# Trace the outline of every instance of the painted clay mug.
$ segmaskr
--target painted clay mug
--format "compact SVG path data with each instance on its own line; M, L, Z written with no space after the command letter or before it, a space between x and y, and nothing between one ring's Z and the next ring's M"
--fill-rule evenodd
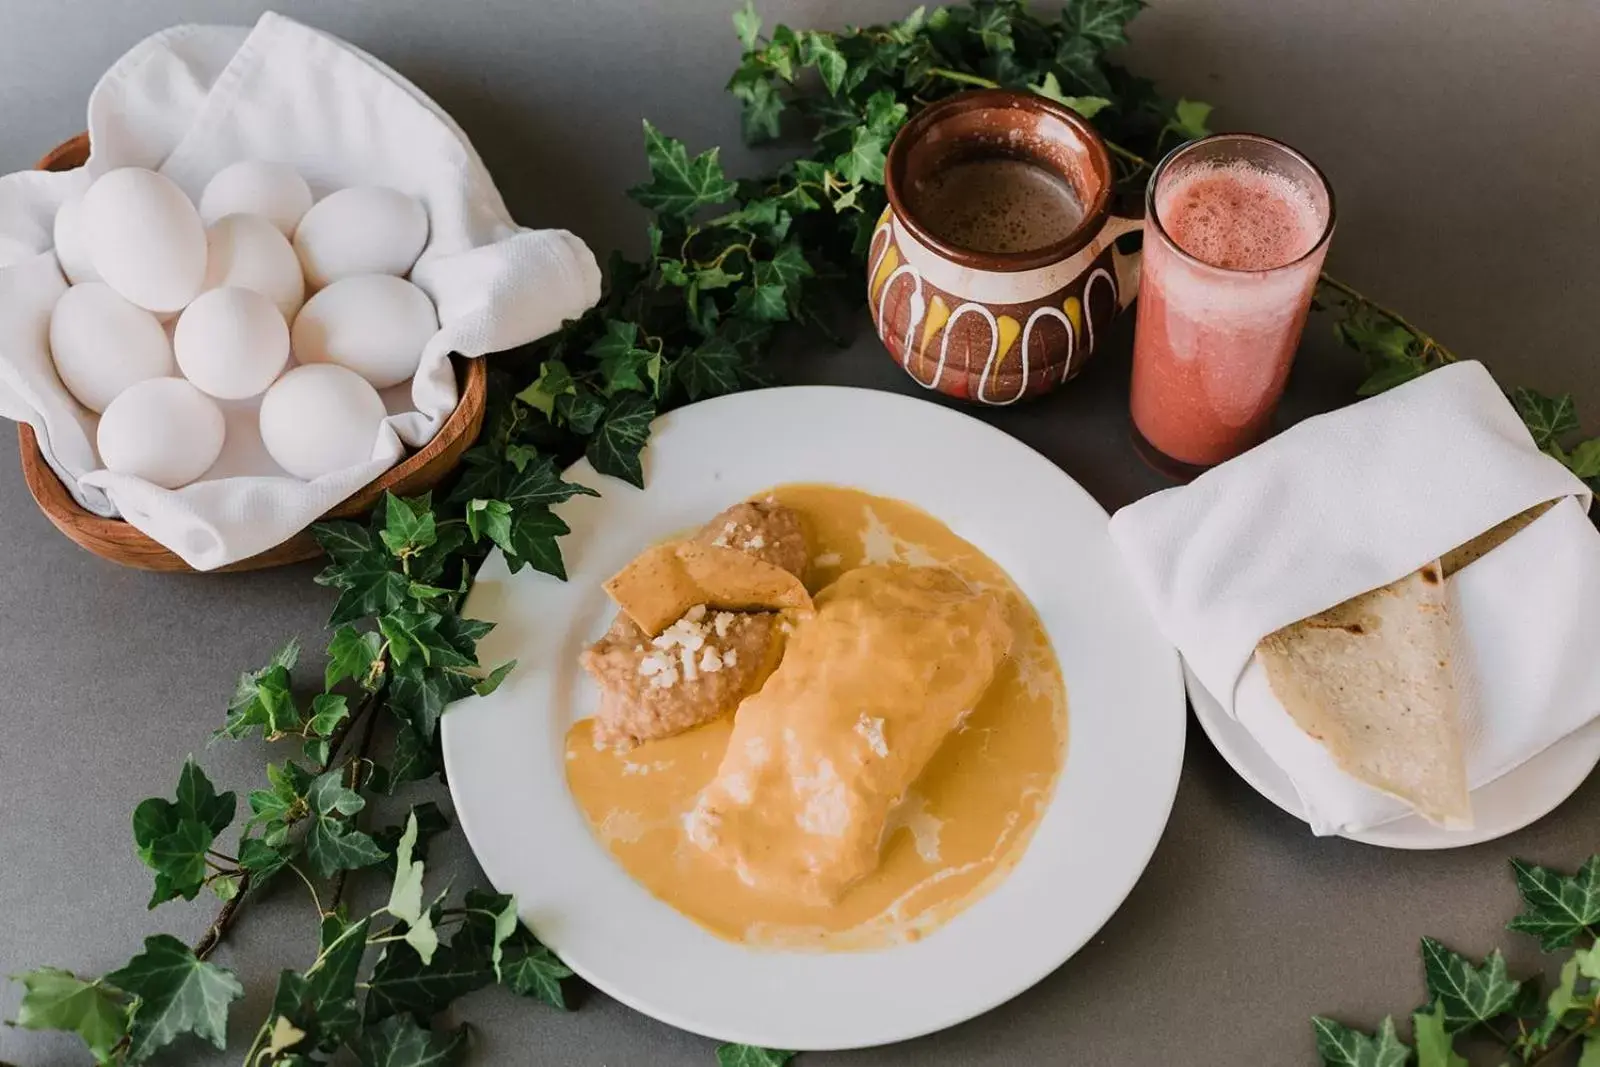
M1087 121L1071 110L1038 94L982 90L954 95L923 110L901 130L888 152L884 176L889 202L873 234L868 255L868 296L874 323L889 352L920 385L963 399L1000 406L1049 391L1080 372L1117 313L1131 303L1137 289L1138 259L1113 248L1115 239L1143 225L1138 219L1114 216L1109 209L1114 181L1108 149ZM1082 222L1065 237L1043 247L1022 252L984 252L958 247L936 237L915 211L919 186L950 164L995 157L1019 159L1044 168L1068 182L1084 210Z

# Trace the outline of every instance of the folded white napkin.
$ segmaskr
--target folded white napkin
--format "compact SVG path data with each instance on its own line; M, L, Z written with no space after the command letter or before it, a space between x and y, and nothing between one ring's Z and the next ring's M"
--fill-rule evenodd
M1111 532L1163 633L1176 645L1206 689L1239 721L1292 781L1316 834L1357 832L1408 814L1407 806L1343 773L1321 747L1297 727L1274 697L1252 652L1265 635L1402 577L1512 516L1544 501L1566 498L1504 544L1457 573L1448 582L1457 645L1453 662L1465 731L1469 783L1474 789L1504 774L1600 714L1600 659L1589 646L1600 627L1600 534L1586 517L1592 496L1583 482L1538 449L1512 407L1481 364L1459 362L1356 405L1303 422L1186 486L1160 492L1121 509L1112 519Z
M82 505L102 515L120 515L199 569L211 569L279 544L433 436L459 400L449 353L477 356L534 341L594 304L600 295L600 272L591 251L570 232L519 228L465 134L439 107L389 68L340 40L268 12L253 29L179 25L137 44L103 76L89 100L88 118L93 154L87 166L68 173L21 172L0 177L0 235L39 250L40 255L0 268L0 414L33 425L48 461ZM162 171L195 199L217 170L247 158L295 165L318 196L358 183L390 185L422 200L430 216L430 239L410 277L435 301L441 323L412 382L384 392L391 414L368 462L306 483L287 477L266 455L254 426L258 400L224 404L230 440L207 479L173 492L100 469L93 445L94 418L65 393L49 359L46 332L50 308L65 285L49 252L54 213L104 171L131 164Z

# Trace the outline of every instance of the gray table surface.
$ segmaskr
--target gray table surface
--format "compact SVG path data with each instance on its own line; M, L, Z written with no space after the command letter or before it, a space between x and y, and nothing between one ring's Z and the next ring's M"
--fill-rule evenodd
M1350 0L1160 0L1136 21L1128 62L1172 93L1216 102L1216 125L1275 134L1308 151L1331 175L1341 206L1329 268L1496 369L1502 381L1573 392L1600 430L1600 379L1591 320L1600 283L1600 131L1591 102L1600 10L1594 0ZM1507 943L1514 966L1534 964L1530 941L1500 931L1517 902L1504 860L1512 854L1570 868L1595 849L1600 787L1592 781L1546 820L1506 840L1446 853L1398 853L1312 836L1237 779L1193 726L1174 814L1149 869L1121 910L1075 958L1028 993L969 1024L897 1047L804 1057L807 1064L1308 1064L1314 1061L1307 1016L1322 1011L1370 1026L1386 1012L1406 1013L1422 995L1415 939L1429 933L1474 954ZM192 751L224 787L254 787L265 754L256 743L207 745L237 675L294 633L318 648L330 599L302 567L242 577L151 577L86 556L55 532L28 499L9 432L0 435L0 974L51 963L94 974L121 964L152 931L196 937L211 915L207 904L144 908L150 878L132 853L127 814L141 797L170 790L181 757ZM748 174L763 158L738 147L736 105L720 91L736 57L723 1L287 0L279 9L348 38L413 78L466 127L522 222L569 227L599 249L641 249L643 215L620 192L643 175L639 116L696 146L721 144L731 172ZM21 168L82 125L86 95L102 69L143 35L177 21L252 21L256 0L0 0L0 172ZM595 994L568 1017L488 989L455 1009L478 1027L476 1063L709 1065L712 1042L664 1026ZM1126 436L1127 325L1077 384L1045 402L984 416L1047 454L1112 509L1163 485L1133 457ZM239 970L249 993L230 1026L236 1054L263 1013L278 969L308 962L315 940L302 894L280 892L252 908L217 959ZM1301 353L1285 410L1293 418L1345 402L1361 372L1316 322ZM908 392L911 386L865 333L849 351L809 351L786 369L793 380L860 384ZM828 26L901 14L902 2L792 1L761 6L795 25ZM31 1065L87 1063L74 1039L0 1029L0 1059ZM437 849L435 867L464 885L482 879L458 832ZM14 1012L16 988L0 991L0 1015Z

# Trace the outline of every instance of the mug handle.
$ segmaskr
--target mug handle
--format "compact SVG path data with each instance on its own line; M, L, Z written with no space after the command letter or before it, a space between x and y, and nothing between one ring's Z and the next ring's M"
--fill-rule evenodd
M1108 217L1099 237L1100 241L1111 247L1118 294L1118 310L1126 310L1136 298L1141 274L1142 249L1131 253L1124 253L1115 248L1115 241L1126 234L1142 230L1144 225L1144 218L1112 214Z

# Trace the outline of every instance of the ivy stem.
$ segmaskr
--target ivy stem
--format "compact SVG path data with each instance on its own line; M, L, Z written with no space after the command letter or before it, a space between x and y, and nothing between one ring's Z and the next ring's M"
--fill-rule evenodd
M348 787L354 790L359 788L359 782L362 768L368 761L368 755L372 742L378 716L374 714L367 714L364 729L354 757L349 764ZM330 897L330 910L338 908L344 892L349 870L339 870L334 877ZM368 702L375 702L380 689L363 702L364 707ZM351 816L353 826L355 816Z
M999 82L976 75L940 67L930 68L927 73L931 76L936 76L952 81L984 88L1000 88Z
M196 957L201 960L206 960L216 948L232 925L249 888L251 876L250 872L245 872L241 877L236 894L223 904L210 926L195 945L193 950Z
M1383 316L1413 335L1421 345L1420 358L1425 362L1432 358L1441 363L1455 362L1458 357L1445 346L1395 311L1372 300L1345 283L1324 272L1320 275L1319 282L1347 298Z
M293 871L302 880L311 896L319 916L320 917L329 913L322 908L320 900L314 885L308 876L295 863L286 863L284 867Z

